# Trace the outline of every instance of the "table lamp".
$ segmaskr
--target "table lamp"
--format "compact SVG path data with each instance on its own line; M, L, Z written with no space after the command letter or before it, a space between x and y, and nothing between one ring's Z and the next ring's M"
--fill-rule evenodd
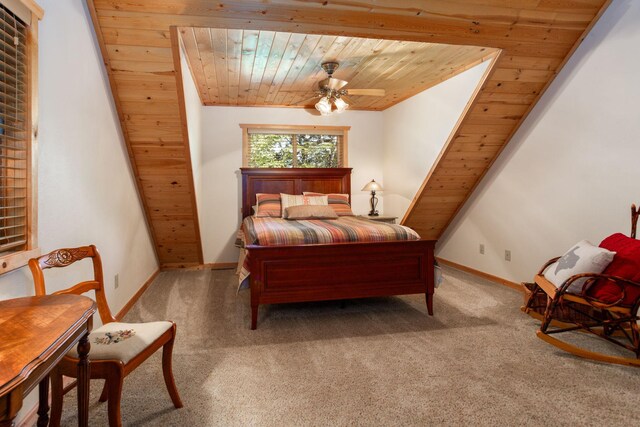
M379 216L378 212L376 208L378 201L376 195L376 191L383 191L382 186L374 180L373 179L362 188L362 191L371 191L371 197L370 202L371 210L368 215L371 216Z

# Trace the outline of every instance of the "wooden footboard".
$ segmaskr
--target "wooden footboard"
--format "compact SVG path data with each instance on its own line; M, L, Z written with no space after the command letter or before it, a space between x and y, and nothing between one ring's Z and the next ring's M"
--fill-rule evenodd
M299 246L248 246L249 256L252 318L251 329L256 329L259 304L266 304L356 298L425 293L428 313L433 316L434 268L433 270L435 241L419 240L413 241L366 243L353 243Z

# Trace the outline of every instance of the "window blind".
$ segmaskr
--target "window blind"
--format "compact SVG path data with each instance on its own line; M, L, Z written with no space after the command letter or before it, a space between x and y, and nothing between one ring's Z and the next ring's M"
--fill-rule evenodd
M4 6L0 5L0 255L26 249L28 224L28 165L29 147L27 103L28 90L27 85L27 25Z

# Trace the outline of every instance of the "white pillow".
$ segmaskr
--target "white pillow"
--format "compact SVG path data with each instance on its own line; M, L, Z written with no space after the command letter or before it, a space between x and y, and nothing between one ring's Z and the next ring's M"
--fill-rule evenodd
M557 261L549 266L544 273L544 277L559 288L565 280L574 275L588 273L602 273L611 262L617 253L595 246L586 240L582 240L575 245L568 251ZM582 287L587 278L583 278L575 281L569 287L568 292L576 294L581 294Z
M292 195L281 193L281 199L282 213L281 217L286 218L285 214L287 208L292 206L309 205L328 205L328 196L316 196L296 195Z

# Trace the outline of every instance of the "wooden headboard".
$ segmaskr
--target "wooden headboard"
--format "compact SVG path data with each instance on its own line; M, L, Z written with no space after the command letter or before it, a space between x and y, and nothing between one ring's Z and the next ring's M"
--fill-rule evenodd
M301 194L305 191L323 193L336 193L351 194L351 168L284 168L280 169L270 168L241 168L242 178L242 218L252 215L252 206L256 204L256 193L272 193Z

